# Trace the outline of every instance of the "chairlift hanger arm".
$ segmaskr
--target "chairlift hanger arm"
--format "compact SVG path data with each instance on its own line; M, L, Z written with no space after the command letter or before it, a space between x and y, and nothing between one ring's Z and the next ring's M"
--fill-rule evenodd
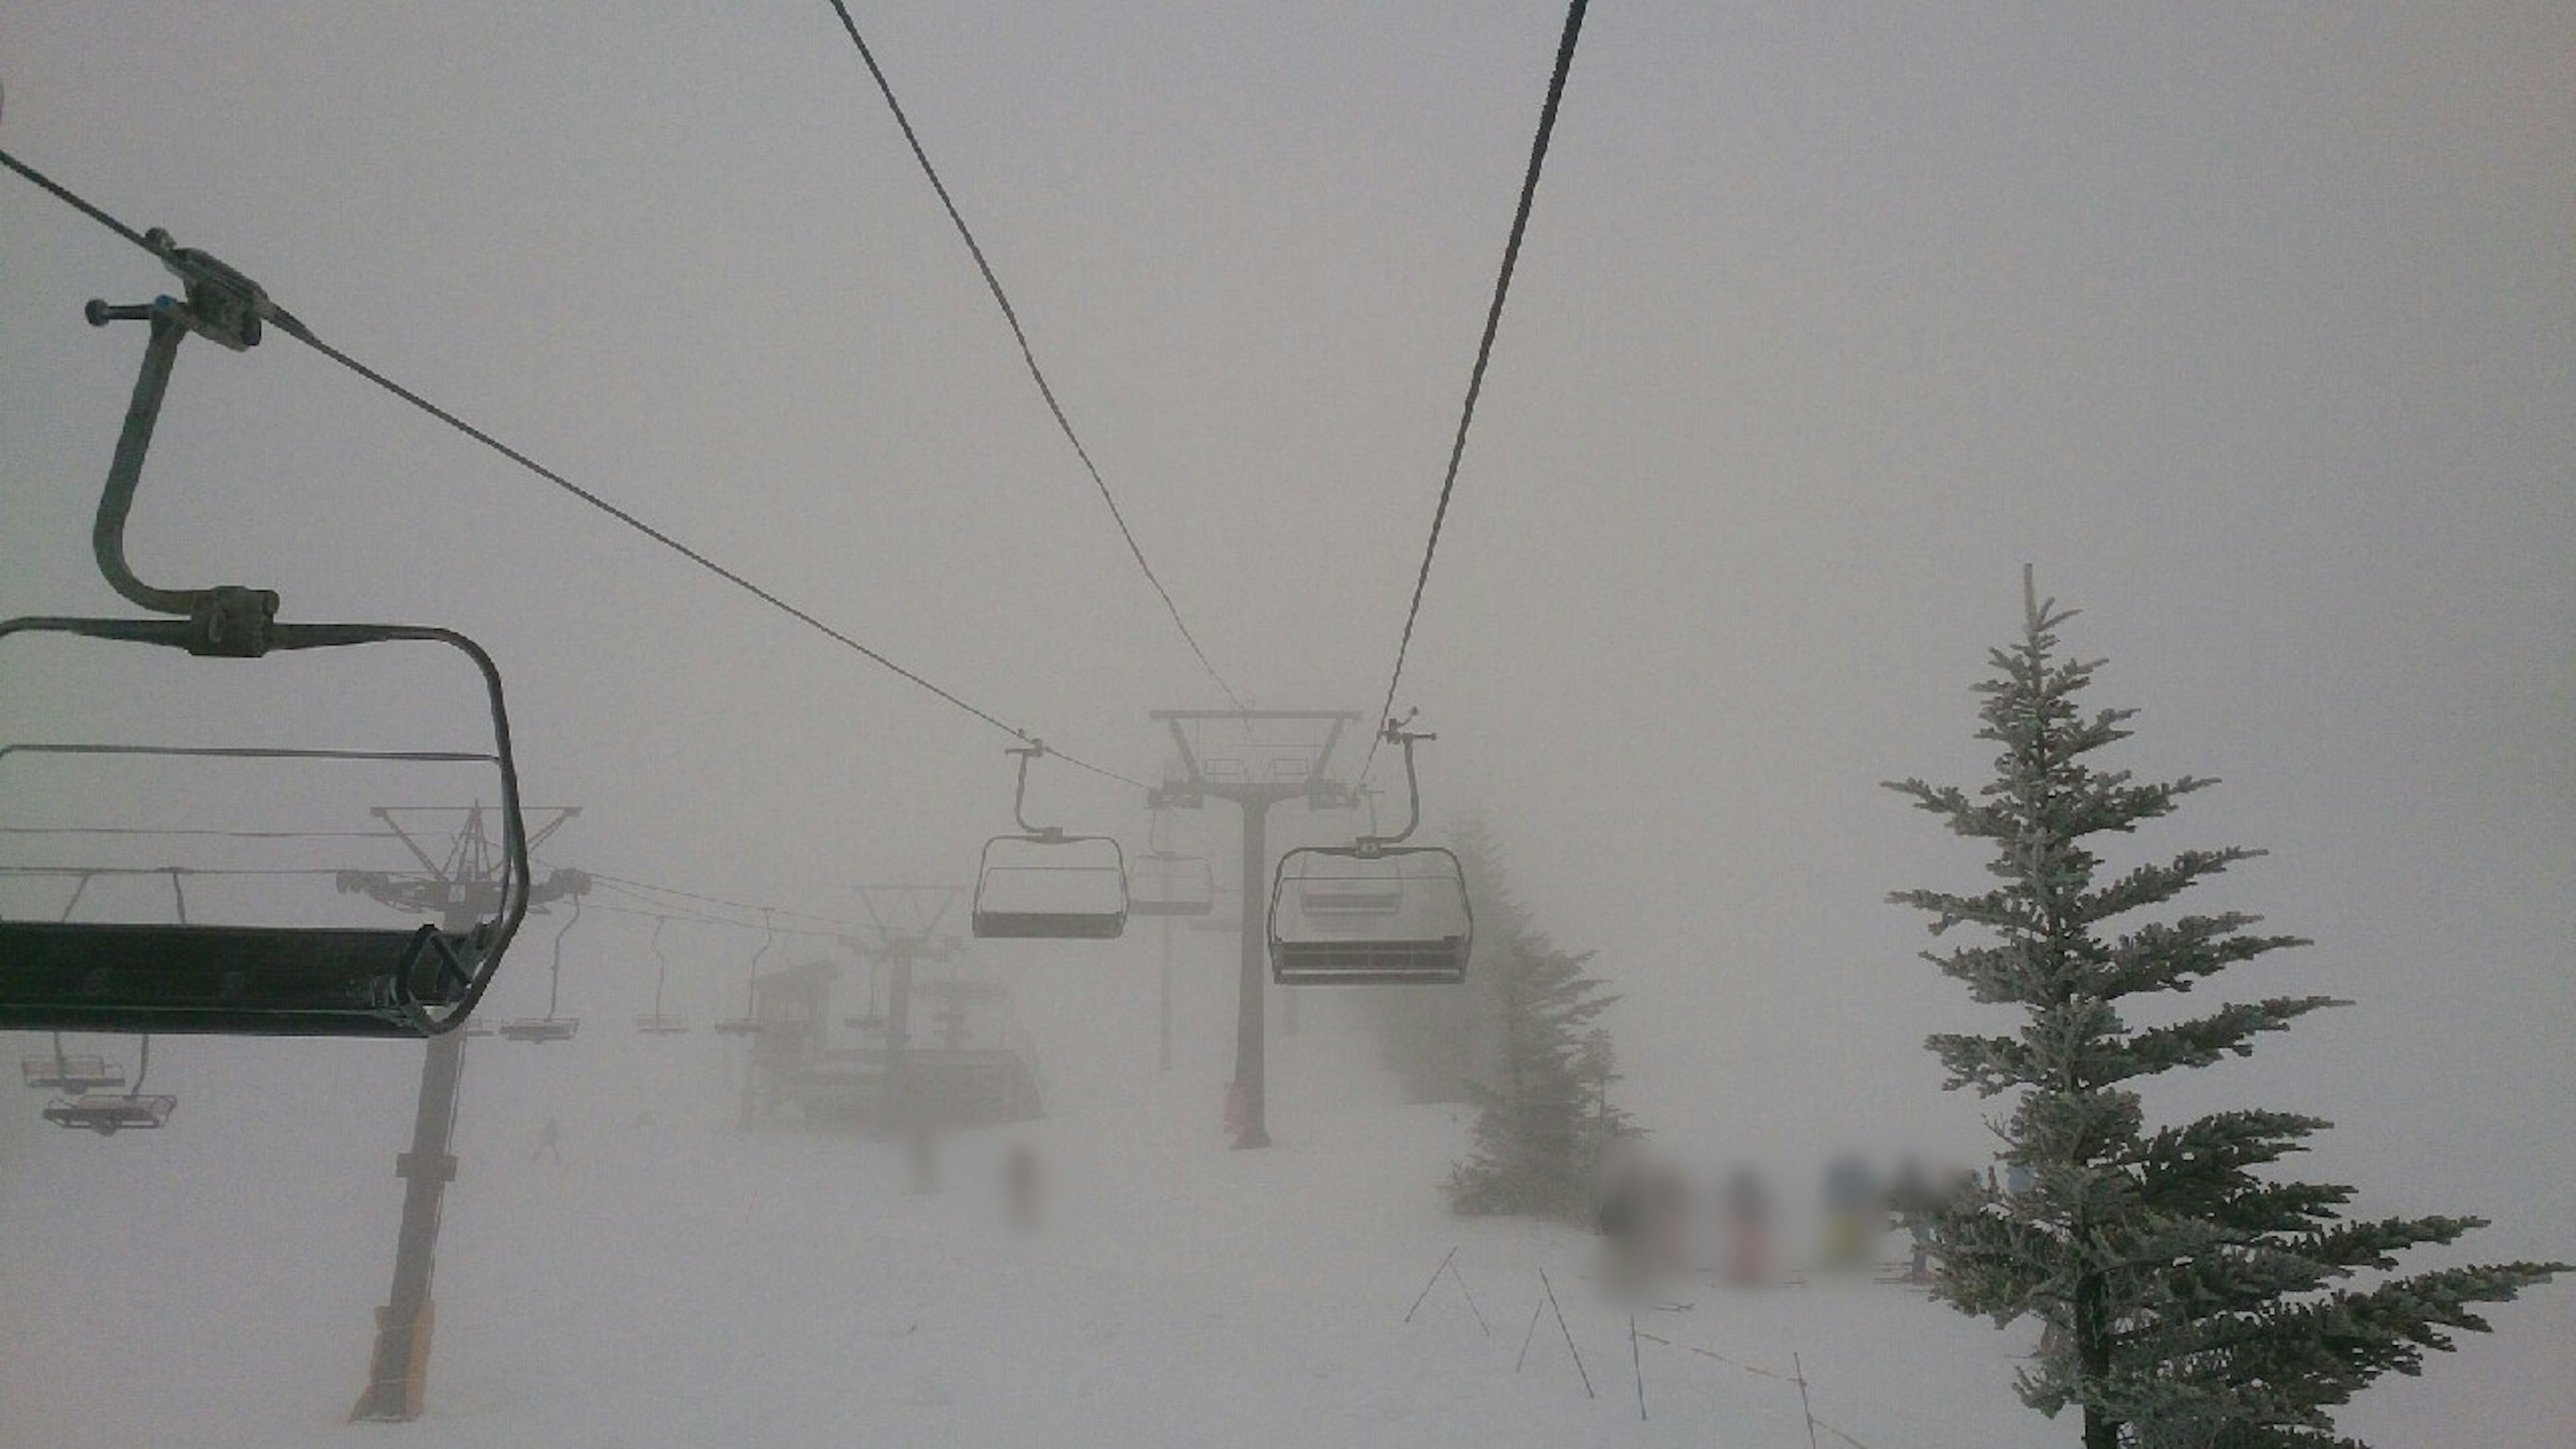
M310 339L310 333L269 299L259 284L205 252L175 246L167 232L154 228L142 240L183 283L184 301L164 295L144 304L115 306L94 298L84 312L96 328L129 319L149 322L149 337L94 524L93 549L102 576L119 595L151 612L187 616L194 641L186 647L203 654L256 656L266 651L279 600L275 591L232 585L170 590L142 582L126 557L124 533L181 341L193 333L239 352L259 344L263 320L276 322L291 334Z
M1420 823L1420 796L1414 751L1416 742L1437 740L1437 735L1429 732L1411 731L1404 728L1415 715L1409 712L1402 720L1390 719L1382 729L1381 738L1388 742L1399 744L1402 750L1408 789L1408 817L1403 830L1391 836L1367 835L1360 837L1357 843L1364 853L1373 853L1386 847L1399 845L1414 834Z
M1018 756L1018 766L1014 800L1014 816L1022 831L1034 838L1044 840L1059 840L1064 836L1061 826L1038 827L1030 825L1025 816L1025 795L1030 762L1049 753L1043 739L1032 739L1027 745L1010 747L1005 752Z

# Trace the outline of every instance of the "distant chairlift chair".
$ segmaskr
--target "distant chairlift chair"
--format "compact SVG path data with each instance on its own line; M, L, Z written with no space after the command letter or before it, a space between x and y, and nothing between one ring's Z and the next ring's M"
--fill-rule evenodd
M1472 943L1472 918L1463 870L1456 856L1445 848L1402 845L1420 824L1420 803L1412 746L1432 735L1409 733L1390 720L1383 737L1403 749L1413 813L1402 833L1387 837L1363 835L1349 847L1305 847L1286 852L1276 870L1267 930L1274 982L1283 985L1364 984L1458 984L1464 981Z
M463 652L481 674L494 733L507 873L492 916L461 932L424 924L413 930L0 921L0 1030L160 1031L256 1035L429 1036L462 1026L487 988L527 906L530 870L500 674L487 652L450 629L404 625L278 623L275 592L239 586L170 590L142 583L124 559L124 528L180 342L192 332L240 352L258 343L263 323L311 335L251 280L203 252L177 247L157 228L145 239L184 285L185 297L120 308L93 301L86 311L92 324L147 320L150 338L101 501L93 540L100 571L120 596L169 620L29 616L0 621L0 636L44 632L176 649L207 659L257 659L273 652L400 642L434 643Z
M88 1130L104 1138L125 1130L156 1130L166 1126L176 1109L177 1098L167 1094L146 1094L142 1090L149 1076L151 1037L146 1033L140 1038L138 1069L132 1086L124 1094L90 1091L49 1101L41 1114L44 1119L68 1130ZM189 923L186 901L178 870L169 875L174 894L176 920L182 927ZM76 904L80 893L77 888L73 899ZM89 877L83 876L81 884L85 887Z
M1134 862L1128 874L1129 911L1136 916L1198 918L1214 914L1216 887L1210 861L1203 855L1177 852L1164 848L1157 839L1165 811L1159 809L1149 812L1149 850Z
M971 933L981 939L1113 940L1123 935L1130 904L1124 852L1112 837L1068 834L1060 827L1033 827L1025 818L1025 791L1030 761L1047 753L1042 740L1008 751L1020 757L1013 813L1024 833L993 837L983 850L972 904Z
M51 1033L51 1053L21 1056L23 1084L31 1089L78 1095L95 1092L103 1088L124 1086L127 1080L123 1068L110 1063L99 1053L67 1053L60 1030ZM85 872L76 877L74 891L57 920L68 921L91 882L92 875Z
M712 1026L719 1035L757 1036L764 1027L757 1013L759 965L776 940L771 908L763 908L764 939L751 960L746 972L746 1015L736 1018L719 1018Z
M561 952L564 937L580 917L581 901L587 885L587 877L574 872L573 888L567 892L571 900L571 911L552 943L548 1011L541 1017L515 1019L501 1026L498 1033L503 1039L538 1044L572 1040L578 1032L579 1018L559 1015ZM559 870L555 874L560 877L567 873Z
M660 935L669 918L657 916L649 946L656 958L657 971L652 1013L636 1018L636 1026L639 1033L650 1036L667 1037L687 1033L691 1027L683 1017L663 1012L663 999L668 963L659 945Z
M146 1034L140 1044L140 1065L132 1088L126 1093L89 1092L73 1097L54 1097L42 1110L43 1119L66 1129L87 1130L105 1138L127 1129L152 1130L166 1126L176 1109L177 1098L167 1094L145 1094L142 1090L149 1072L150 1037Z

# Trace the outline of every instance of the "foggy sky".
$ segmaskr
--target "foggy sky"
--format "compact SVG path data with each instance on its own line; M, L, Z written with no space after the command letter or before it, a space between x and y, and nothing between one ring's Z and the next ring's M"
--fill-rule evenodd
M1600 950L1640 1118L1698 1161L1827 1138L1982 1154L1977 1102L1940 1093L1922 1033L1994 1021L1910 954L1926 941L1887 890L1974 884L1983 860L1875 782L1983 780L1968 685L2018 622L2020 564L2072 606L2071 648L2109 659L2094 700L2145 709L2118 765L2224 778L2135 845L2268 847L2205 895L2319 942L2222 980L2226 993L2356 998L2149 1106L2275 1105L2337 1120L2304 1169L2361 1184L2363 1210L2487 1213L2475 1256L2565 1256L2576 1237L2576 972L2576 353L2576 20L2563 5L1899 10L1602 4L1588 22L1399 705L1422 709L1430 812L1491 811L1537 919L1564 944ZM1140 778L1158 768L1147 709L1220 705L1126 553L826 6L157 6L20 3L0 8L0 143L138 226L158 225L246 270L322 335L1016 725ZM869 5L859 15L1140 539L1221 670L1266 706L1375 710L1553 53L1562 7L994 5ZM582 804L561 858L739 897L857 915L863 879L966 879L982 837L1009 827L1009 740L697 572L280 337L247 356L184 348L129 536L145 576L278 587L288 616L442 622L480 637L508 674L530 798ZM85 542L142 337L81 322L87 297L140 302L167 284L148 259L12 177L0 182L0 611L115 612ZM1133 999L1143 948L1026 975L1050 1043L1095 1064L1132 1048L1133 1014L1084 1016L1093 972ZM1144 839L1134 794L1061 768L1039 775L1036 814ZM0 692L61 728L82 675L33 662ZM2508 1326L2563 1367L2576 1324L2563 1284ZM2481 1375L2481 1341L2422 1390L2559 1395ZM303 704L308 722L357 721L361 702Z

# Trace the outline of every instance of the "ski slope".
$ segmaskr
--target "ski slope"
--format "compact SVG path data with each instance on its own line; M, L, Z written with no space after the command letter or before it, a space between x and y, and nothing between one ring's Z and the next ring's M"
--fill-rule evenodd
M346 1426L388 1274L399 1197L389 1164L404 1140L415 1052L335 1044L172 1044L155 1069L184 1095L171 1129L108 1140L35 1128L33 1100L9 1100L0 1143L0 1444L735 1446L854 1444L1079 1445L1680 1445L1794 1449L1809 1443L1790 1364L1803 1363L1822 1442L1882 1449L2070 1444L2075 1425L2042 1421L2010 1400L2009 1382L2027 1333L1991 1331L1897 1287L1843 1280L1748 1294L1701 1289L1688 1310L1643 1313L1639 1357L1631 1360L1627 1317L1592 1290L1586 1237L1548 1224L1450 1218L1434 1186L1465 1140L1463 1113L1286 1096L1270 1152L1224 1151L1209 1083L1154 1078L1025 1130L964 1134L945 1144L938 1192L915 1194L898 1146L785 1125L744 1133L732 1125L724 1048L704 1033L672 1044L588 1036L560 1050L475 1042L440 1259L429 1416L410 1426ZM1010 1141L1032 1143L1048 1171L1047 1221L1033 1234L1002 1225L998 1157ZM1541 1267L1556 1284L1567 1328L1542 1316ZM531 1158L549 1117L560 1122L562 1158ZM1459 1272L1407 1309L1454 1245Z

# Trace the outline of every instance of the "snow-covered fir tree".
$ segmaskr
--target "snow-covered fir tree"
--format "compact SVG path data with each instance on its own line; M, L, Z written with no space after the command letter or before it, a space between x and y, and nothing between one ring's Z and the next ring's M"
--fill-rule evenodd
M2050 1326L2047 1349L2019 1385L2024 1401L2047 1414L2080 1409L2087 1449L2265 1449L2355 1443L2334 1435L2332 1412L2383 1372L2418 1373L2425 1353L2453 1348L2452 1331L2487 1329L2475 1306L2507 1300L2568 1267L2550 1262L2469 1266L2387 1278L2402 1249L2449 1243L2485 1223L2469 1216L2347 1221L2351 1187L2279 1180L2269 1170L2329 1123L2288 1112L2237 1109L2150 1131L2130 1082L2249 1053L2255 1037L2338 1001L2314 995L2237 1002L2166 1025L2131 1027L2122 1014L2127 998L2177 992L2301 939L2252 932L2258 918L2239 912L2136 918L2260 851L2205 849L2109 875L2091 843L2167 814L2208 779L2142 783L2090 760L2127 735L2132 710L2077 707L2099 664L2060 657L2056 630L2073 614L2037 600L2026 579L2023 639L1993 654L1978 738L2000 745L1996 778L1976 793L1911 780L1891 785L1960 835L1989 844L1994 887L1976 894L1908 890L1891 898L1930 913L1935 934L1972 926L1984 940L1925 957L1983 1002L2021 1012L2013 1035L1939 1034L1927 1040L1957 1088L2017 1096L2002 1131L2005 1158L2029 1184L2017 1194L1970 1183L1921 1208L1936 1256L1936 1293L1961 1310L2003 1323L2029 1315Z
M1609 1066L1606 1053L1598 1046L1587 1051L1585 1040L1595 1018L1616 1000L1586 969L1594 953L1561 951L1541 935L1524 930L1506 941L1492 970L1501 1060L1488 1078L1469 1086L1478 1113L1472 1157L1454 1168L1448 1187L1454 1210L1468 1215L1515 1214L1578 1220L1587 1212L1603 1151L1637 1132L1605 1099L1606 1083L1593 1075Z

